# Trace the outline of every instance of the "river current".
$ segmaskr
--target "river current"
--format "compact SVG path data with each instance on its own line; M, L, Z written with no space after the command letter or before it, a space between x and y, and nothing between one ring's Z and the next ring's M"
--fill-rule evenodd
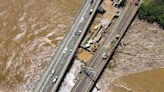
M0 92L25 92L25 90L30 91L35 85L43 71L46 67L51 58L54 54L55 49L58 43L63 39L63 35L67 33L72 24L76 14L79 10L82 4L83 0L0 0Z

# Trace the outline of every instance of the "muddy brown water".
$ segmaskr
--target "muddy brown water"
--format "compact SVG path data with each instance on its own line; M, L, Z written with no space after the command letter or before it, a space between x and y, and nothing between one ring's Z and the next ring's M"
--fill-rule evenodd
M81 5L84 0L0 0L0 92L25 92L25 90L30 90L34 87L36 82L39 78L40 75L43 71L54 53L56 46L69 29L74 19L76 14L79 10Z
M164 92L164 68L160 69L156 69L149 71L147 71L139 73L131 74L127 76L124 76L120 78L116 81L115 81L114 85L116 86L113 86L113 92Z

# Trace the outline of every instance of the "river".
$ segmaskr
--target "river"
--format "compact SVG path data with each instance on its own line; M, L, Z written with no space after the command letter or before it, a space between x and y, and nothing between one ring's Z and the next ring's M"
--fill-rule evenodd
M30 91L34 87L40 76L40 75L46 67L48 63L53 55L56 47L58 43L62 40L63 36L68 31L72 24L76 14L79 10L82 4L83 0L0 0L0 56L0 92L23 92Z
M155 69L150 71L146 71L139 73L131 74L127 76L124 76L115 81L114 84L116 86L113 86L113 92L164 92L164 78L163 80L164 76L164 68L160 69Z

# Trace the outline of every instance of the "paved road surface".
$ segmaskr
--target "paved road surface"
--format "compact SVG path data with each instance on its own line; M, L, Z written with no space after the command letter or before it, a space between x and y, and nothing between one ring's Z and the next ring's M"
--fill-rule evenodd
M129 2L126 8L125 9L125 10L118 20L117 23L113 29L111 34L110 35L107 39L104 45L99 49L91 60L90 62L92 62L87 65L87 67L89 67L93 69L92 71L96 73L92 73L86 72L86 71L81 74L79 74L80 76L79 82L78 80L71 92L90 92L92 90L93 86L95 83L95 82L98 78L100 74L103 70L103 69L107 63L109 58L116 47L121 39L123 35L126 31L127 28L132 20L138 9L140 5L140 3L137 7L134 2L130 1L132 2ZM105 59L102 58L104 53L107 53L109 57ZM118 36L119 34L119 36L116 40L116 35Z
M71 63L71 59L72 59L86 31L94 15L97 8L102 0L94 0L91 2L92 0L86 0L86 1L81 9L81 10L69 33L66 36L60 45L55 54L55 55L51 61L48 67L44 73L43 74L40 80L36 86L34 90L34 92L56 92L67 70L70 63ZM52 76L52 71L54 71L54 73ZM53 82L55 78L57 79L55 80L57 81ZM89 12L91 11L92 8L93 10L93 12Z

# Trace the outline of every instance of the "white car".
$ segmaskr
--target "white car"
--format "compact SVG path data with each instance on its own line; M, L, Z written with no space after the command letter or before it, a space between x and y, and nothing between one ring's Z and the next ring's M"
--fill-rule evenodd
M79 30L79 33L82 33L82 30Z
M55 77L52 82L55 83L57 81L58 77L59 76L55 76Z
M83 30L79 30L78 35L81 35L82 31Z
M69 48L64 48L63 53L66 53L68 49Z
M51 76L50 74L51 78L55 73L55 70L52 70L51 72Z
M84 18L83 16L80 20L80 22L83 22Z
M72 49L70 49L69 51L71 54L72 50Z
M74 31L72 34L72 37L75 37L76 35L76 33Z
M92 14L93 10L92 8L89 13L90 14Z
M105 59L109 56L108 55L107 53L103 53L102 58Z

